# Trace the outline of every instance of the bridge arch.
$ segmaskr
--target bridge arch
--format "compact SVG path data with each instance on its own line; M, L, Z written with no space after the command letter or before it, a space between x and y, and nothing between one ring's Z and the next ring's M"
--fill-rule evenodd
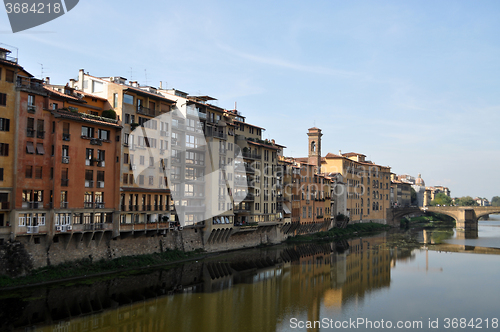
M500 208L499 206L498 210L492 210L484 211L476 210L476 216L478 219L486 215L493 214L500 214Z

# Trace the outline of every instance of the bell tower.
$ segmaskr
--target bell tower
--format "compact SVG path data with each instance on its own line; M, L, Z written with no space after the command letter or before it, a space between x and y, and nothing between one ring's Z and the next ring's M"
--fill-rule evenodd
M314 127L308 129L308 163L316 166L316 172L319 173L321 172L321 138L323 134L321 133L321 129Z

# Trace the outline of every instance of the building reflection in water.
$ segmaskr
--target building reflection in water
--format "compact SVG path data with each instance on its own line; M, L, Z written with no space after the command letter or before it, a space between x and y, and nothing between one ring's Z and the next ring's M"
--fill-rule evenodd
M365 294L389 286L391 278L391 268L397 259L407 259L410 254L386 247L385 235L336 243L322 244L306 244L239 251L198 262L187 263L179 267L133 276L121 277L83 286L38 289L24 295L32 301L12 300L0 300L0 311L3 315L0 330L75 331L270 331L276 331L278 325L290 317L303 317L309 320L320 320L320 307L340 308L350 301L363 301Z

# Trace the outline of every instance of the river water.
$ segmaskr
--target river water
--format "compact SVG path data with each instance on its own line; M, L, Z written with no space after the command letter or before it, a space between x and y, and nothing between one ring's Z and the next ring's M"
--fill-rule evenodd
M451 229L427 232L420 230L410 232L422 245L412 250L398 242L401 235L385 234L336 243L292 245L239 251L177 266L134 274L103 278L98 280L25 290L12 294L0 294L0 330L31 331L218 331L326 331L338 329L379 330L402 328L408 330L431 331L453 330L458 331L473 331L479 328L500 331L500 283L500 219L498 216L481 222L477 234L464 234Z

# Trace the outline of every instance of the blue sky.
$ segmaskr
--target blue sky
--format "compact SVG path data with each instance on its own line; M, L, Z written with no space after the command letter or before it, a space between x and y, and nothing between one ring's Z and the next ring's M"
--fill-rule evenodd
M6 12L0 12L0 42L19 48L20 64L37 77L41 75L41 62L45 76L51 76L51 83L64 83L75 77L81 67L94 76L121 76L154 86L162 84L194 94L208 94L218 99L218 107L233 108L235 101L249 122L266 128L265 136L287 146L285 154L299 157L307 154L307 129L315 125L324 130L322 152L362 152L377 164L390 165L396 174L421 174L427 185L444 185L449 187L453 196L479 196L489 198L500 193L500 178L497 171L500 160L498 127L500 123L500 1L467 2L463 1L280 1L275 2L209 1L158 2L81 0L75 8L60 18L24 32L11 34Z

